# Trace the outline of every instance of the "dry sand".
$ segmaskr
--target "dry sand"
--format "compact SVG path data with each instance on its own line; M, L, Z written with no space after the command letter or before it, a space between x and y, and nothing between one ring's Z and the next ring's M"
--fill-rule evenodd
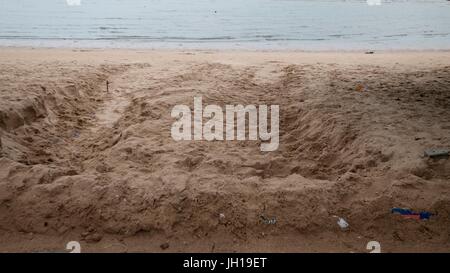
M83 251L154 251L177 252L181 251L222 252L242 251L305 252L310 251L367 252L366 243L372 240L379 241L383 252L450 251L450 159L434 160L423 157L423 150L434 147L450 148L450 52L386 52L369 55L359 52L344 53L212 51L94 50L0 48L0 251L64 251L67 241L80 241ZM193 95L202 95L204 104L280 104L280 148L274 152L260 152L258 141L205 141L175 142L170 135L172 107L177 104L193 105ZM436 213L429 221L406 219L390 213L391 207L404 207ZM334 216L342 217L351 225L345 230L340 229ZM275 224L265 224L261 216L277 218ZM106 80L110 81L110 93L106 92Z

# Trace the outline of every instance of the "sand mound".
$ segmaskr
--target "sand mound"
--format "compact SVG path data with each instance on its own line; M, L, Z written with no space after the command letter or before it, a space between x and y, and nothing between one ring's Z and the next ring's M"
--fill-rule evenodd
M450 143L450 102L449 91L450 67L444 66L433 70L391 71L379 66L342 66L331 64L295 64L270 62L248 65L208 61L195 61L164 65L144 64L114 65L46 64L2 66L0 118L1 143L0 174L0 229L6 234L26 233L61 236L70 234L90 243L101 241L104 236L161 236L177 241L189 238L213 241L221 237L234 238L222 248L226 251L238 249L234 244L281 236L303 236L335 244L345 237L346 243L336 248L340 251L364 251L353 238L376 239L393 248L401 246L449 246L450 176L450 159L435 160L422 157L423 150L430 147L448 147ZM205 141L175 142L170 135L172 107L177 104L192 105L194 95L202 95L204 104L280 104L280 148L274 152L260 152L258 141ZM390 214L391 207L407 207L436 213L429 221L405 220ZM351 224L347 232L340 230L335 216L343 217ZM280 251L287 248L276 246L267 250ZM106 79L110 82L110 93L106 92Z

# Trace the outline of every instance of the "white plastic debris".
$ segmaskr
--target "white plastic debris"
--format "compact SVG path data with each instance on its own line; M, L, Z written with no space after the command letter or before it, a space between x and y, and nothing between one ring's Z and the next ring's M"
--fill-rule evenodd
M369 241L367 244L366 248L367 250L371 250L370 253L381 253L381 244L377 241Z
M339 218L339 221L338 219L337 223L342 229L346 229L349 225L343 218Z

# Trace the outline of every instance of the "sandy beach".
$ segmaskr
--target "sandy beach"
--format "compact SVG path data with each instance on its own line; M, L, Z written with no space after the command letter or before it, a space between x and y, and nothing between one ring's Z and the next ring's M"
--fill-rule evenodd
M64 252L67 241L79 241L84 252L330 252L368 252L366 246L369 241L379 241L384 252L450 252L450 158L435 159L424 156L424 150L432 148L450 149L450 51L444 51L338 52L204 50L37 49L9 47L0 50L0 252ZM278 151L261 152L260 141L175 141L170 134L172 122L171 109L178 104L192 105L194 96L202 96L204 105L251 104L280 105L280 141ZM429 220L409 219L390 213L394 206L433 213ZM336 223L342 217L349 225L345 230Z

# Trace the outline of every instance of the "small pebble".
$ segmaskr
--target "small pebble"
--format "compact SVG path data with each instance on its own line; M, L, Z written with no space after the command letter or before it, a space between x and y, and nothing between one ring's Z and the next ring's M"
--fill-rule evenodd
M164 243L160 245L160 248L164 250L168 248L169 248L169 243Z

